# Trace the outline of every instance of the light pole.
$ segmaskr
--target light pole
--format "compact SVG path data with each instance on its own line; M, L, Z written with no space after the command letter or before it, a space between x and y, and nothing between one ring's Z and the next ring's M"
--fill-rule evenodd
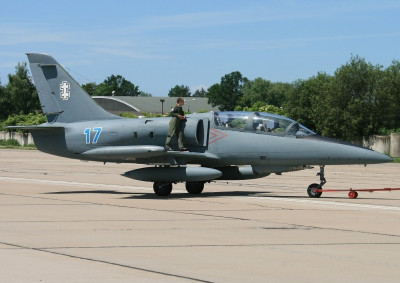
M163 114L163 104L165 101L165 99L160 99L160 101L162 105L162 116Z

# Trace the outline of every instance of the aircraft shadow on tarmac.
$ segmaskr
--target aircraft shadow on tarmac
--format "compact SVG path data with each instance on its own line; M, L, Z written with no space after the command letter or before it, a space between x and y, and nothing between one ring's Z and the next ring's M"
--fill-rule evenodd
M48 192L44 194L132 194L127 192L122 192L111 190L85 190L83 191L66 191L52 192Z
M146 192L141 192L137 193L121 191L109 190L82 190L78 191L68 191L48 192L44 194L53 194L57 195L68 194L99 194L122 195L130 195L122 199L173 199L196 198L201 198L224 197L264 197L287 198L309 198L306 196L287 196L269 195L265 194L273 194L273 192L265 191L262 192L258 191L232 191L210 192L204 192L200 194L190 194L182 192L183 193L174 193L168 196L164 197L156 196L152 191Z
M179 193L174 193L168 196L164 197L157 196L151 191L147 192L143 192L137 193L120 191L110 190L82 190L78 191L68 191L48 192L44 194L53 194L57 195L68 194L98 194L127 195L131 195L123 199L167 199L188 198L211 197L221 197L244 196L262 196L271 192L249 191L237 191L215 192L204 192L201 194L195 195L197 194Z
M154 195L152 191L146 192L135 193L131 192L117 191L113 190L82 190L78 191L68 191L48 192L43 194L53 194L57 195L68 194L99 194L122 195L130 195L126 197L121 197L124 199L174 199L197 198L227 197L263 197L267 198L270 197L286 199L286 198L307 199L311 199L307 196L292 196L273 195L273 192L266 191L262 192L258 191L233 191L211 192L204 192L198 195L194 194L182 193L174 193L166 197L162 197ZM321 198L314 198L314 200L333 199L348 199L347 195L339 196L325 196ZM366 199L370 199L369 197L365 197L359 196L356 200ZM387 198L378 198L372 197L376 200L387 200ZM393 200L400 200L400 199L390 199Z
M273 195L273 192L253 192L245 191L247 192L236 191L231 192L217 192L203 193L200 195L193 195L185 193L175 193L168 196L164 197L157 196L151 193L140 193L134 194L128 197L124 197L124 199L159 199L163 200L168 199L178 199L201 198L226 197L254 197L263 198L267 199L271 197L277 199L275 198L288 199L299 199L322 200L337 200L350 199L346 196L325 196L321 198L311 198L307 196L296 196L290 195L292 196ZM371 199L369 198L357 197L357 200ZM373 198L376 200L386 200L388 199L382 198ZM269 193L271 195L265 195Z
M173 193L166 197L161 197L161 199L175 199L196 198L204 198L221 197L225 197L248 196L255 196L267 193L271 193L270 192L248 191L227 191L225 192L204 192L200 194L196 195L197 194L179 193ZM160 196L157 196L152 193L143 193L141 194L134 195L127 197L124 198L126 199L160 199Z

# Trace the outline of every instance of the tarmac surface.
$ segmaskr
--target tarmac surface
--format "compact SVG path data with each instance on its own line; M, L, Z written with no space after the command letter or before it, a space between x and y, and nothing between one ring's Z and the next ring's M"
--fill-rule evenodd
M152 183L135 181L119 175L140 166L133 164L107 164L59 158L36 151L2 149L0 153L0 282L245 282L400 282L400 191L384 192L360 192L357 199L349 199L346 192L323 193L320 199L310 199L305 191L309 184L319 182L318 168L266 177L261 179L229 182L214 182L206 185L203 194L196 196L187 195L183 184L177 184L168 198L154 196ZM400 163L362 166L328 166L324 169L327 182L323 189L374 188L400 188Z

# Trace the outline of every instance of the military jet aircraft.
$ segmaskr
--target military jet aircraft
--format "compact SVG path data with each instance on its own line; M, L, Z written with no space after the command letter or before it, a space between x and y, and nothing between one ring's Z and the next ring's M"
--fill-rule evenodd
M48 122L37 126L15 126L10 128L28 130L32 133L36 147L43 152L59 156L89 161L135 163L153 165L123 173L126 177L154 183L153 188L155 193L160 196L168 196L171 192L174 183L185 182L188 193L199 194L203 191L205 183L215 180L241 180L265 177L272 173L279 174L286 172L306 169L313 165L320 166L319 178L321 182L311 184L306 191L310 197L321 197L321 187L325 184L324 165L365 164L391 162L391 158L383 154L364 148L320 136L293 120L279 115L256 112L213 112L188 115L184 130L184 142L189 151L165 151L164 146L169 126L170 117L133 119L119 117L106 111L95 102L53 57L45 54L29 53L28 58L35 85L37 89L43 112L47 117Z

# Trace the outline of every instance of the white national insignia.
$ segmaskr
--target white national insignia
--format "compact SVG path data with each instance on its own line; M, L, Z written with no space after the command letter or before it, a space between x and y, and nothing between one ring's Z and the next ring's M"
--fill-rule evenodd
M60 97L64 100L68 100L70 97L70 83L66 82L68 81L63 81L60 85Z

